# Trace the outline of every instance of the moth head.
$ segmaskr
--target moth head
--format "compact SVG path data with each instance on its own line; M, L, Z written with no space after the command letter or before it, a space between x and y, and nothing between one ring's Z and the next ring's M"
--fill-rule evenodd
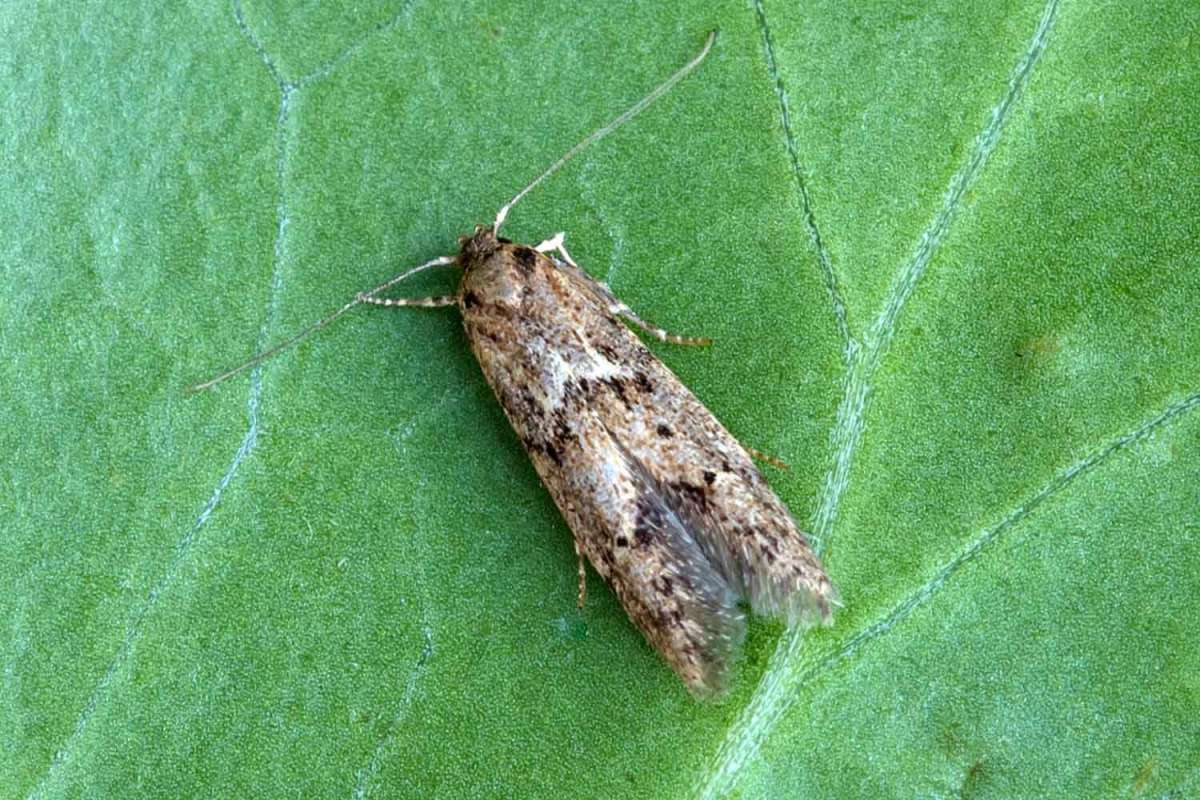
M460 251L458 257L458 261L464 268L468 268L487 258L500 247L500 241L495 235L493 227L489 226L476 225L473 235L459 237Z

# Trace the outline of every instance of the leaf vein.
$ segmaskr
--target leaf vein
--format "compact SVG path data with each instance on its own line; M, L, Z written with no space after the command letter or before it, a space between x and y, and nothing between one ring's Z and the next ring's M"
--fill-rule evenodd
M241 34L250 44L278 86L285 91L289 83L285 81L274 61L262 42L246 22L240 0L233 0L232 4L235 22Z
M194 523L179 540L165 569L154 584L136 612L122 639L121 644L91 692L71 732L56 751L43 775L29 796L30 799L44 797L48 786L63 765L69 762L75 747L119 670L131 657L135 644L141 633L144 620L155 606L160 596L177 576L180 566L191 551L200 530L207 522L239 467L255 448L258 434L258 410L262 386L260 372L257 368L252 376L247 408L248 428L235 454Z
M813 526L814 545L828 542L865 424L865 415L872 382L894 336L898 317L943 239L967 190L981 173L1002 132L1016 102L1045 49L1060 0L1048 0L1027 48L1011 73L1005 92L975 139L964 165L954 174L938 210L925 229L910 259L897 275L877 317L865 335L861 347L851 338L848 343L848 362L842 397L830 436L833 463L826 476ZM803 669L795 662L804 633L798 630L785 631L750 702L728 730L712 762L698 780L697 793L704 798L717 798L729 791L741 766L755 755L790 703L791 689L799 683Z
M764 677L764 684L770 683L769 691L758 691L741 714L734 728L746 731L745 738L734 740L727 738L716 758L724 769L710 773L700 793L705 798L722 796L728 793L738 771L757 751L763 739L794 703L794 694L789 689L811 683L869 643L883 636L935 596L953 576L1007 531L1029 516L1047 500L1121 451L1177 418L1200 405L1200 392L1194 392L1168 407L1135 428L1113 439L1059 472L1024 502L1009 511L1000 522L977 535L928 579L875 621L858 632L831 654L805 657L800 636L785 634L772 657L772 662L794 663L795 668L789 673L772 670Z
M815 250L844 349L845 360L849 363L854 352L853 337L850 331L846 306L839 287L830 256L818 227L812 200L804 175L791 122L788 94L778 67L773 41L767 19L763 0L755 0L754 8L759 26L762 32L767 69L779 104L781 123L786 145L801 204L803 221Z
M371 791L371 782L377 775L389 752L395 745L401 725L409 710L419 681L433 652L432 630L426 626L422 628L423 644L414 667L410 672L404 691L385 734L375 747L366 765L357 772L357 780L352 796L355 800L363 800Z
M233 457L195 521L177 543L168 564L134 614L118 648L91 692L70 733L54 754L46 770L30 795L31 799L45 796L47 787L64 764L68 763L78 742L118 672L130 659L146 618L156 605L159 598L175 579L184 560L192 549L200 530L204 527L239 468L256 447L259 433L259 411L263 387L261 364L251 372L247 406L247 429ZM277 152L275 169L278 195L276 210L277 223L273 246L273 266L265 319L259 331L257 350L267 343L282 287L282 264L286 231L289 222L284 185L287 155L286 140L291 98L296 87L282 81L273 62L244 20L239 2L234 1L234 15L237 26L252 44L280 89L280 106L274 133Z
M390 17L378 22L340 52L299 79L295 82L296 88L302 88L317 82L333 73L339 66L358 52L372 39L395 29L411 9L414 4L411 0L402 5L398 11Z

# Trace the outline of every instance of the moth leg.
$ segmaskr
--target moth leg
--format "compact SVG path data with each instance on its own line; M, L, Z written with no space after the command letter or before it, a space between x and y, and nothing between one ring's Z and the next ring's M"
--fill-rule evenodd
M647 333L660 341L674 344L685 345L704 346L712 344L712 339L708 337L693 337L674 334L651 324L641 318L626 305L618 301L617 305L609 309L614 313L628 320Z
M578 585L577 608L583 609L586 599L586 576L584 554L577 538L575 539L574 545L578 563Z
M770 454L745 445L743 445L743 449L754 458L777 468L784 470L789 470L790 466L785 462L778 458Z
M359 294L357 298L362 303L391 307L411 306L428 308L449 306L457 304L457 297L453 295L447 295L418 298L380 298L372 296L365 292Z
M548 253L556 251L560 252L566 261L573 266L579 268L566 252L563 246L563 242L565 237L565 233L560 231L551 237L545 240L534 247L535 250L541 253Z
M684 345L708 345L712 343L711 337L693 337L674 334L651 324L641 318L627 305L618 299L606 284L593 278L578 266L564 246L564 233L560 232L539 244L534 248L541 253L557 252L568 266L563 268L581 281L608 306L610 313L624 318L660 341Z

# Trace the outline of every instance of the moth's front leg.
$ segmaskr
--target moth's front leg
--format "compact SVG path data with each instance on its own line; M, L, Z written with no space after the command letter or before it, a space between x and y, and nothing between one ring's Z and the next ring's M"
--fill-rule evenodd
M712 338L683 336L671 333L646 321L636 314L629 306L618 299L607 285L591 276L576 264L563 245L565 235L562 231L536 245L534 249L542 253L557 252L563 259L559 264L560 268L581 282L583 286L606 305L611 313L627 320L658 340L675 344L704 346L712 343Z
M457 304L457 295L446 295L417 298L378 298L365 293L360 293L357 299L363 303L389 307L424 307L428 308L449 306Z

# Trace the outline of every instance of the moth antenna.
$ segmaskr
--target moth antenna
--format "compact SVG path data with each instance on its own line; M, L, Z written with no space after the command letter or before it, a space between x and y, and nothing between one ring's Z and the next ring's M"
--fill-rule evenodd
M279 353L292 347L314 332L328 325L356 306L368 301L372 297L411 276L434 267L454 264L457 259L453 256L442 256L408 270L365 292L361 292L338 309L304 329L290 338L256 354L245 362L222 373L207 381L187 387L189 392L200 392L212 387L241 372L254 366Z
M630 120L671 89L678 82L685 77L704 60L716 38L717 31L713 30L709 34L703 47L697 55L636 103L621 114L590 134L575 145L540 175L518 193L499 210L493 225L493 232L498 232L511 208L539 184L562 167L571 159L581 151Z

